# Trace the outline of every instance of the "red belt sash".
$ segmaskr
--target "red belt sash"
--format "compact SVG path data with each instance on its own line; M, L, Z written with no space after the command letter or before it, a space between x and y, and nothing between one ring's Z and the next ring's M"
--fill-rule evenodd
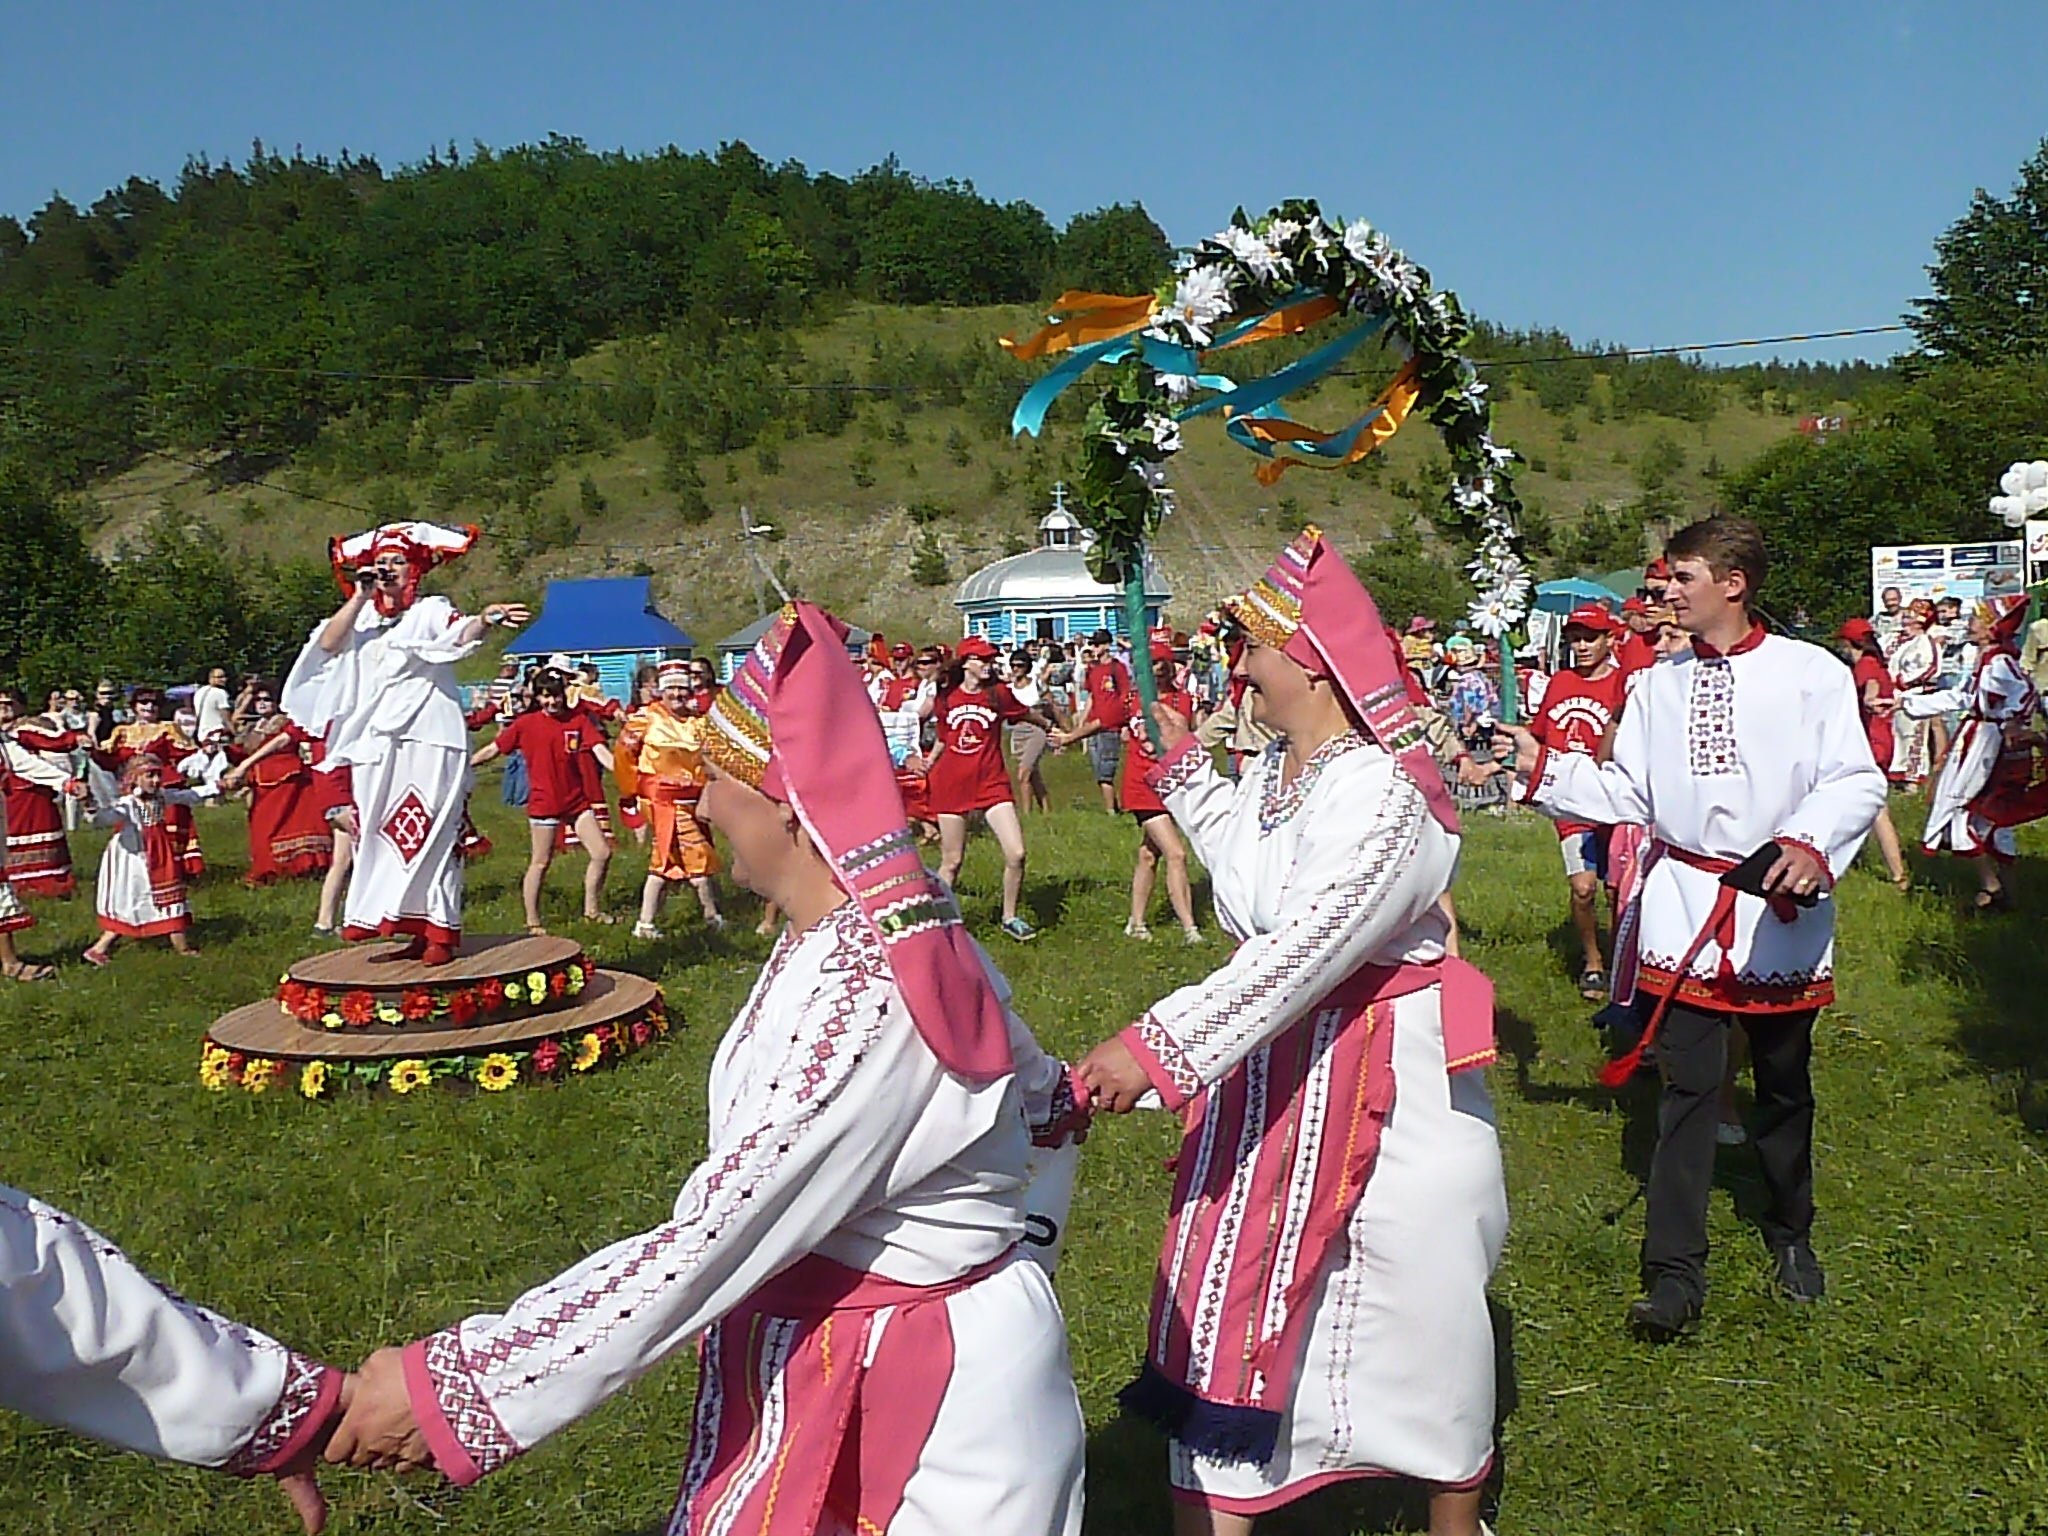
M1004 1269L1018 1257L1014 1250L941 1285L922 1287L890 1281L812 1253L772 1279L704 1334L699 1347L700 1375L691 1446L672 1531L696 1536L715 1527L762 1536L805 1536L819 1528L828 1504L841 1524L856 1530L886 1530L896 1515L952 1376L953 1340L945 1299Z
M1395 1097L1393 1062L1394 1001L1438 985L1447 1065L1452 1072L1477 1067L1493 1059L1492 983L1470 964L1448 958L1439 964L1363 968L1317 1004L1307 1015L1190 1103L1153 1303L1147 1358L1139 1378L1123 1390L1121 1401L1196 1452L1215 1461L1270 1461L1305 1349L1311 1301L1369 1180Z
M1717 883L1714 903L1676 966L1673 984L1658 1001L1638 1041L1628 1053L1604 1066L1598 1077L1609 1088L1620 1088L1637 1071L1685 977L1709 941L1720 951L1719 974L1725 978L1734 976L1732 952L1738 936L1735 921L1738 892L1733 886ZM1649 871L1664 856L1718 878L1739 867L1740 861L1706 854L1654 839L1641 875L1645 886ZM1766 897L1766 906L1782 922L1792 922L1800 909L1788 897Z

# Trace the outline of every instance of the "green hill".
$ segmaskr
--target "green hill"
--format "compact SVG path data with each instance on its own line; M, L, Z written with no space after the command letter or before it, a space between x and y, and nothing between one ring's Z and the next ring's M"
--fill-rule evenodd
M661 433L652 429L577 452L572 444L514 488L544 394L570 415L636 386L663 341L603 344L546 382L463 385L396 428L399 452L372 441L392 426L342 419L292 463L241 483L223 481L199 458L154 456L92 487L89 519L102 554L139 535L153 517L202 526L237 552L286 559L318 554L328 533L407 512L483 525L486 551L459 569L458 590L538 594L548 577L650 571L664 609L707 642L754 617L761 590L738 540L740 507L781 536L764 550L788 586L887 633L955 633L954 585L982 563L1027 546L1075 439L1071 413L1040 441L1011 438L1005 417L1028 370L995 353L993 338L1034 324L1032 308L850 305L828 321L787 335L779 362L793 384L745 447L689 455L700 488L677 489ZM1644 365L1591 366L1583 403L1549 409L1527 382L1535 365L1489 369L1499 435L1524 457L1519 486L1533 511L1540 565L1624 564L1641 553L1644 515L1689 513L1712 501L1715 479L1795 431L1793 395L1696 368L1686 418L1627 408L1612 371ZM1414 424L1368 464L1340 473L1296 469L1269 491L1252 479L1252 459L1209 424L1192 430L1172 469L1178 503L1157 552L1181 599L1179 620L1256 574L1286 531L1308 519L1360 552L1434 502L1427 476L1441 452L1426 424ZM1324 385L1302 408L1306 418L1334 423L1357 413L1382 381L1372 368ZM912 576L923 541L940 550L949 579L923 586ZM1613 509L1601 532L1585 533L1586 508ZM839 415L811 402L834 396Z

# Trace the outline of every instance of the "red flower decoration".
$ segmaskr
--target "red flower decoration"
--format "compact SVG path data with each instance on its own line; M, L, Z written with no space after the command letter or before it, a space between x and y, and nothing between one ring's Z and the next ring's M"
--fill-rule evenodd
M550 996L555 999L559 999L565 995L567 988L567 971L558 971L549 978L548 987Z
M616 1032L613 1026L609 1024L598 1025L594 1032L602 1043L608 1047L614 1044L616 1039Z
M429 989L422 987L406 988L401 997L400 1009L403 1015L409 1021L423 1020L431 1016L434 1008L434 997Z
M652 1025L642 1019L631 1024L631 1034L633 1042L637 1047L644 1047L652 1040L654 1033Z
M474 989L464 988L451 993L448 998L449 1019L457 1026L466 1026L474 1020L480 1011L480 1005L477 993Z
M532 1068L538 1075L553 1076L561 1065L563 1050L555 1039L545 1039L534 1048L532 1055Z
M226 1063L227 1072L238 1078L245 1067L247 1058L242 1052L231 1052Z
M294 1014L303 1022L317 1022L327 1010L327 996L323 988L315 986L306 986L301 989L299 1009Z
M338 1010L346 1024L358 1027L366 1026L374 1020L376 1012L376 1001L373 993L363 989L353 989L343 995Z

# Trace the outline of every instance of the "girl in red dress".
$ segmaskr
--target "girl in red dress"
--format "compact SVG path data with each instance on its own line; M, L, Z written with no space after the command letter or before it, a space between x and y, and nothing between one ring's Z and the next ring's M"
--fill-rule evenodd
M248 784L251 794L248 808L250 860L244 883L255 888L282 879L323 875L332 862L334 837L326 819L324 798L316 787L302 750L314 739L277 711L275 683L268 679L251 679L249 699L255 718L228 750L236 765L222 779L222 789L230 792Z
M941 851L940 879L951 888L963 862L970 815L983 815L1004 856L1001 930L1012 939L1028 941L1036 932L1017 912L1026 860L1025 844L1002 751L1002 726L1027 719L1050 731L1051 721L1018 701L1005 685L991 678L997 649L982 636L969 636L962 644L927 712L934 722L937 744L926 773L928 806L939 822Z
M1122 696L1124 745L1121 788L1121 806L1139 827L1140 837L1131 883L1130 916L1125 929L1125 936L1149 942L1148 911L1161 861L1165 863L1169 901L1189 947L1204 942L1195 918L1186 848L1167 809L1146 778L1156 763L1144 717L1144 707L1135 690L1126 690ZM1162 640L1151 643L1150 654L1156 676L1169 685L1159 694L1158 703L1186 723L1194 721L1194 702L1184 690L1175 686L1172 643ZM1102 722L1090 717L1066 732L1053 732L1053 744L1064 747L1103 730Z
M198 745L175 721L165 719L163 694L155 688L138 689L132 699L135 721L113 728L101 765L118 774L129 760L144 753L160 760L163 789L182 789L187 784L175 765L196 750ZM173 798L166 802L164 816L184 879L192 882L204 873L205 863L191 806Z
M1851 617L1837 632L1851 665L1861 719L1877 765L1890 773L1896 744L1892 715L1879 707L1896 696L1896 684L1872 624L1864 617ZM1910 889L1911 875L1905 863L1901 842L1887 808L1880 810L1872 831L1893 885L1902 892Z

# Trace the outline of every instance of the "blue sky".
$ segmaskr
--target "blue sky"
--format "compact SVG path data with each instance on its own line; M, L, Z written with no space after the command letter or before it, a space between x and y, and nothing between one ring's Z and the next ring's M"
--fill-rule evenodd
M916 174L970 179L988 195L1031 200L1057 221L1112 201L1141 199L1177 242L1199 239L1241 203L1253 212L1288 194L1318 196L1327 212L1367 216L1488 319L1643 347L1891 322L1924 287L1932 241L1982 185L2002 194L2048 129L2032 79L2048 47L2048 5L2033 3L1736 3L1325 5L876 3L620 4L130 4L0 0L0 210L24 217L56 190L84 205L131 173L169 181L189 153L241 159L251 144L371 154L394 166L447 142L504 145L560 131L601 148L705 147L742 138L766 157L849 174L893 151ZM1888 354L1900 338L1876 337L1785 352L1815 358Z

